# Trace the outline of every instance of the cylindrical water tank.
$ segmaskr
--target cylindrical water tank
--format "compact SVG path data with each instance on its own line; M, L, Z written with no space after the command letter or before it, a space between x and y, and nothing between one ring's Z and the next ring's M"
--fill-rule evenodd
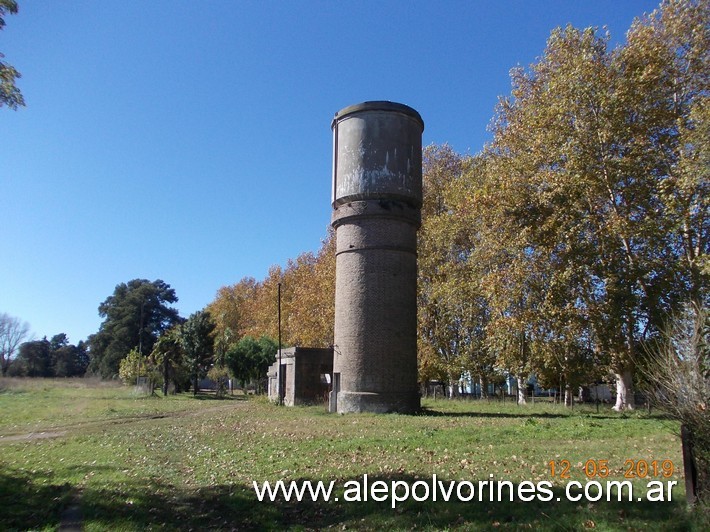
M422 207L422 159L421 140L424 124L418 112L406 105L385 101L373 101L346 107L335 115L332 124L334 142L333 171L333 207L357 200L382 199L400 200L416 207Z

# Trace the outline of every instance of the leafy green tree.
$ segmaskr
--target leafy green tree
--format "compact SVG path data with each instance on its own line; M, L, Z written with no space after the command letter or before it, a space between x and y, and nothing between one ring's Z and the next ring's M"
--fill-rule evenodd
M144 382L147 387L147 392L152 395L157 387L162 383L162 378L161 369L152 356L144 357L138 350L134 348L120 361L119 372L119 376L124 383L128 385L133 385L138 383L138 378L145 378Z
M215 326L208 311L204 310L192 314L181 327L180 331L180 335L184 356L187 364L190 369L190 374L193 386L193 394L197 394L198 388L198 379L205 376L213 360L214 346L214 340L212 336Z
M1 60L5 56L0 52L0 107L6 105L12 109L17 109L17 107L25 105L24 99L20 91L16 85L16 80L21 77L20 73L12 66ZM0 31L5 25L4 17L8 14L16 14L18 11L18 3L14 0L0 0Z
M88 366L89 360L84 341L75 346L70 344L66 334L60 333L47 341L46 337L39 341L26 342L21 345L16 359L11 370L12 376L43 377L68 377L83 376Z
M20 346L18 357L18 361L23 369L23 374L28 377L49 377L53 375L51 343L45 338L41 339L43 340L26 342Z
M159 367L162 377L163 386L162 391L165 396L168 396L169 383L172 381L176 390L181 389L182 379L181 377L184 372L185 360L179 325L174 327L163 333L155 344L150 356Z
M66 377L83 376L88 368L89 360L85 342L81 341L76 345L70 344L66 334L61 333L54 336L50 341L50 346L53 372L53 376L58 377Z
M119 377L126 385L135 385L138 379L142 374L142 367L145 362L144 357L140 354L138 350L134 348L120 361L119 368Z
M216 385L216 397L221 398L227 393L227 385L230 374L228 368L225 366L213 365L207 373L207 378L214 382Z
M97 333L89 337L91 361L91 369L100 373L102 377L107 378L117 374L120 362L131 349L136 348L144 355L151 352L160 334L182 321L177 310L167 305L178 301L174 289L161 280L150 281L143 279L135 279L116 286L113 295L109 296L99 307L99 313L104 319Z
M267 370L270 365L274 363L278 349L277 342L266 336L262 336L258 340L250 336L246 336L230 348L226 356L226 364L236 379L240 381L243 386L251 382L256 382L261 390L261 384L265 379Z

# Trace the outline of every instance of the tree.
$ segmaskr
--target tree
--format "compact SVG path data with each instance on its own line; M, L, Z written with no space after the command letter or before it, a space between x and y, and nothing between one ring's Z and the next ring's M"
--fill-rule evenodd
M278 321L277 304L278 284L282 282L282 306L286 306L291 297L294 288L293 285L284 283L284 272L282 267L278 265L270 266L266 279L257 283L253 296L248 302L247 311L249 318L249 326L244 330L244 335L256 337L263 335L278 337ZM289 335L288 318L285 312L282 312L282 339L284 343L288 342Z
M29 377L49 377L53 376L53 369L52 352L50 343L45 336L42 340L26 342L20 346L17 362L21 364L23 375Z
M666 0L648 18L635 20L628 34L628 43L615 58L619 69L623 71L619 93L619 98L628 112L626 140L632 148L628 162L635 165L658 183L656 209L648 214L665 219L665 243L673 252L659 259L673 262L675 290L680 290L683 299L701 306L708 303L710 220L708 216L710 203L710 109L708 98L710 84L710 3L696 0Z
M272 266L265 280L258 282L251 278L245 278L234 285L220 288L214 300L206 307L215 319L218 351L224 344L225 334L231 338L241 338L245 336L259 337L263 335L276 337L278 332L277 307L278 283L282 284L282 339L285 344L319 347L326 347L332 345L334 324L335 258L335 241L334 234L331 230L316 254L308 252L300 254L296 259L288 261L286 267Z
M29 332L29 324L9 315L5 313L0 313L0 369L4 377L6 375L12 359L17 349L27 336Z
M710 406L710 315L707 309L694 305L688 305L671 323L663 336L647 353L647 363L643 366L647 392L660 407L682 424L682 438L685 449L684 460L689 461L686 465L686 490L689 502L693 503L696 497L705 503L710 502L710 416L707 411Z
M483 395L487 393L488 379L494 373L494 357L486 342L486 329L491 317L488 301L482 291L482 263L475 258L480 239L480 216L472 206L471 199L480 185L483 161L480 157L464 157L457 154L447 145L439 146L432 145L425 148L423 155L423 169L424 201L422 212L423 223L419 233L419 259L418 290L420 365L420 379L435 375L448 382L451 397L464 373L478 380Z
M335 271L335 233L331 229L317 254L305 253L298 256L295 261L289 260L282 279L282 308L283 336L289 345L316 347L327 347L333 344L334 331Z
M684 300L707 298L707 278L703 273L708 247L707 190L707 144L706 97L708 89L708 3L680 0L664 2L658 12L634 23L625 46L609 52L608 37L599 37L594 29L558 28L552 33L542 58L528 70L514 69L512 98L501 99L493 125L494 139L486 151L490 183L491 227L501 223L507 238L494 237L510 249L512 259L497 275L523 274L520 281L535 275L549 287L534 305L530 318L540 322L531 332L547 331L533 345L567 338L570 352L576 349L574 339L561 325L570 322L584 324L576 334L587 342L597 360L604 360L617 381L617 410L633 407L631 388L635 360L639 347L660 333L665 317ZM504 275L498 288L506 293L523 284L508 284Z
M119 377L126 385L136 385L138 377L142 376L142 367L145 363L144 357L140 354L138 350L134 348L128 352L128 354L120 361L119 368Z
M180 336L183 350L186 361L190 369L190 374L193 385L193 394L197 395L198 387L198 379L206 374L211 364L213 355L214 341L212 336L215 326L208 311L203 310L192 314L181 327L180 332Z
M20 345L18 354L9 372L14 376L41 377L68 377L83 376L88 366L89 360L84 341L80 341L77 346L70 344L66 334L61 333L54 336L48 341L46 337L39 341L26 342Z
M70 344L66 334L62 333L53 337L50 341L50 346L53 370L53 376L58 377L66 377L83 376L88 368L89 360L85 342L81 341L75 346Z
M278 348L278 343L271 338L264 336L260 337L258 340L250 336L246 336L237 343L227 352L226 363L232 373L244 386L248 383L253 382L261 383L265 379L268 368L275 361Z
M207 307L215 323L215 333L217 338L224 338L225 334L231 337L241 338L247 329L252 326L253 318L250 311L250 305L255 297L258 282L252 277L245 277L234 285L221 287L218 291L216 297Z
M4 55L0 52L0 107L6 105L12 109L17 109L17 107L25 105L24 99L20 91L16 85L16 80L21 77L20 73L12 66L2 61ZM0 30L4 29L5 23L4 16L7 14L16 14L18 11L18 6L16 0L0 0Z
M150 355L151 359L159 366L162 377L163 388L162 389L163 395L167 396L170 382L172 381L177 391L181 386L181 380L180 375L185 364L183 347L182 343L180 326L174 326L160 336L153 349Z
M150 281L143 279L135 279L116 286L113 295L109 296L99 307L99 315L105 318L96 334L89 336L92 369L99 372L103 378L107 378L117 374L120 360L133 348L137 348L142 355L150 353L160 334L181 321L177 310L167 305L178 301L174 289L161 280Z
M512 71L513 87L512 98L500 100L494 124L494 141L486 150L488 178L484 227L491 228L486 237L492 267L484 282L495 310L494 325L490 330L506 366L515 372L535 370L544 353L573 351L575 335L565 333L560 326L586 316L599 316L591 324L599 340L621 338L616 342L602 346L604 351L617 355L615 369L620 376L626 371L625 318L633 314L635 299L629 289L633 283L624 267L618 236L604 219L610 208L606 204L600 158L594 141L611 134L600 114L610 113L609 94L614 88L605 39L597 37L593 29L582 31L568 27L553 31L543 57L527 71L516 69ZM557 356L557 365L570 381L570 367L563 356ZM595 315L589 311L590 306L605 310ZM601 325L617 328L602 333ZM614 319L609 319L609 309L614 309Z
M454 252L451 230L451 209L446 200L446 190L455 181L462 177L464 163L463 158L446 145L442 146L431 145L423 149L423 191L422 226L419 231L418 240L419 259L418 264L418 333L421 352L420 368L429 374L419 377L436 375L447 383L450 397L454 395L456 385L465 369L465 333L462 314L457 304L462 298L450 294L453 286L452 272L463 259Z

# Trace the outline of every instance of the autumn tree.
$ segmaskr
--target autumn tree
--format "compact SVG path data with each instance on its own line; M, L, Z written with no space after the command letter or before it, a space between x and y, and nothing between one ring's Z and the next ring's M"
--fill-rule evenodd
M446 223L440 223L441 218L447 218L449 210L445 203L445 190L449 183L461 176L463 164L462 158L446 145L442 146L430 145L423 149L423 184L422 224L418 233L418 280L417 284L419 361L420 379L436 377L446 382L451 397L463 370L462 351L459 344L460 334L451 318L455 318L442 300L442 286L446 281L446 275L441 271L449 259L448 244L441 232L447 228Z
M0 52L0 107L6 105L12 109L17 109L17 107L25 105L24 99L19 89L16 85L16 80L21 77L20 73L11 65L3 61L4 55ZM6 24L4 18L8 14L16 14L18 11L18 3L14 0L0 0L0 30L2 30Z
M331 230L317 254L307 253L302 254L294 261L290 261L284 271L281 289L286 293L282 307L282 313L285 318L285 337L288 345L315 347L327 347L333 344L334 326L335 273L335 234Z
M419 265L418 288L420 366L420 378L437 375L448 383L451 396L464 372L478 379L483 395L487 389L487 381L494 369L491 354L485 343L485 331L489 316L488 302L481 291L479 263L471 259L479 238L477 221L467 202L480 174L479 159L459 156L448 145L438 146L425 147L423 157L423 179L424 201L422 212L423 223L419 233Z
M666 0L649 17L636 20L627 35L628 42L615 57L615 67L624 74L620 78L618 98L623 109L626 124L624 141L626 165L630 172L644 173L652 184L649 209L643 214L656 220L665 232L655 245L666 253L656 253L656 262L671 263L673 271L667 275L666 283L680 299L702 306L708 303L710 221L708 217L710 202L710 101L710 4L697 0ZM624 244L630 264L634 261L633 235L629 235L629 244ZM658 274L655 269L646 273L643 282L654 282ZM646 297L652 300L664 296L652 294ZM664 310L673 306L664 300ZM653 286L646 286L643 291L653 290ZM629 217L620 206L622 216Z
M244 331L244 336L258 337L265 335L272 337L278 337L278 318L277 314L278 296L278 284L283 281L283 267L276 265L271 266L265 279L257 283L253 296L248 301L245 308L249 318L249 324ZM292 288L283 286L282 293L282 305L286 301ZM286 342L287 333L284 327L282 338ZM286 316L282 314L282 326L286 320Z
M215 334L217 352L225 352L245 336L257 338L263 336L278 337L278 285L281 284L282 305L282 341L284 345L298 345L318 347L326 347L332 344L334 319L335 261L335 241L333 233L329 233L316 254L308 252L288 261L286 267L272 266L264 280L258 282L251 278L246 278L233 285L220 288L214 300L207 306L216 323Z
M506 271L540 256L542 269L530 268L530 274L547 276L545 284L563 291L556 304L545 304L551 293L548 289L537 308L550 311L533 315L561 325L570 320L587 324L585 333L566 334L558 328L551 338L585 336L598 359L604 356L617 382L617 409L632 407L631 389L634 361L640 345L657 333L666 315L685 298L706 289L699 266L707 252L707 211L700 178L688 175L681 191L679 173L687 151L695 169L707 146L680 143L686 128L697 137L697 125L689 121L702 112L701 79L707 80L708 62L697 59L707 56L707 6L697 2L667 2L648 19L635 22L625 46L609 52L607 37L599 37L594 29L580 30L570 27L553 31L542 59L527 70L514 69L512 96L501 100L493 126L494 139L487 150L488 166L498 207L493 209L495 221L507 220L507 234L517 239L513 246L517 258ZM564 311L565 319L555 319L554 312ZM682 240L692 241L692 254Z
M221 287L218 291L215 298L207 307L215 324L215 338L221 338L229 344L244 336L247 330L253 326L253 318L250 311L250 306L256 295L258 283L253 277L246 277L233 285Z

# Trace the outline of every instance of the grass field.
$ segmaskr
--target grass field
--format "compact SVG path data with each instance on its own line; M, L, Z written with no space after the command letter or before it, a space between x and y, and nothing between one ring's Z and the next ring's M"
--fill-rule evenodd
M235 396L220 401L209 396L145 397L117 384L77 380L4 380L0 380L0 501L0 529L57 529L70 506L79 506L85 530L206 529L389 529L676 530L701 529L686 512L680 448L676 425L644 410L621 416L609 410L537 404L524 407L485 401L424 401L425 413L417 416L381 415L328 415L322 406L288 408L271 405L262 398ZM555 481L553 501L512 502L406 501L391 509L391 501L344 502L345 481L361 479L365 473L373 481L429 481L434 474L442 481L505 479L513 483ZM565 480L551 478L549 461L569 460L571 480L585 482L584 465L589 460L608 460L610 479L623 480L626 460L672 461L676 469L670 480L677 481L671 502L569 502L562 497ZM281 480L337 481L335 493L341 501L258 502L251 482ZM634 480L635 495L653 478Z

